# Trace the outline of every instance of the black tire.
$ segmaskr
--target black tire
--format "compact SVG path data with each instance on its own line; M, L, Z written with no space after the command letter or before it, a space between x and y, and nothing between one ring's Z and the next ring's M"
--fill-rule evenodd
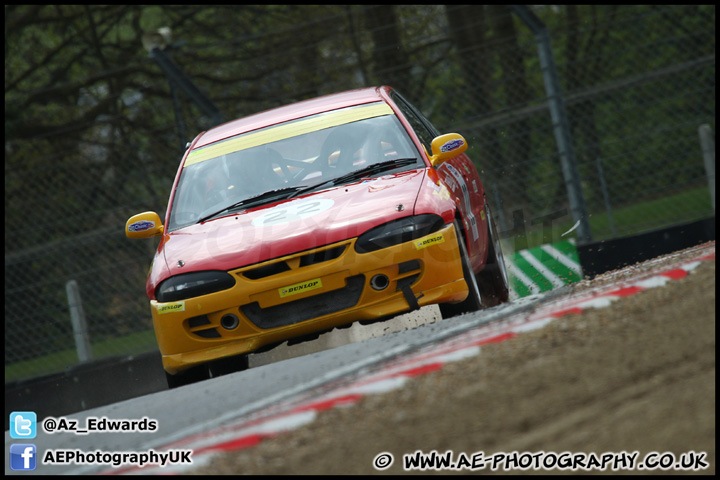
M483 307L488 308L509 301L509 282L498 234L496 229L494 220L488 205L487 200L485 200L485 212L488 224L488 240L489 244L488 257L484 269L477 274L477 282L483 301Z
M439 305L442 318L445 319L462 314L476 311L482 308L482 299L475 275L472 270L467 251L463 234L458 221L456 220L454 225L457 236L462 264L464 277L469 287L469 292L467 298L461 302L457 303L445 303Z
M247 355L239 355L237 356L231 357L210 362L207 366L210 378L214 378L220 376L245 370L249 367L249 360Z
M198 382L209 378L209 373L206 365L199 365L191 368L181 373L173 375L165 372L168 388L171 389Z
M213 361L206 364L195 366L179 374L173 375L165 372L169 390L171 389L228 374L245 370L249 367L249 360L247 355L241 355Z

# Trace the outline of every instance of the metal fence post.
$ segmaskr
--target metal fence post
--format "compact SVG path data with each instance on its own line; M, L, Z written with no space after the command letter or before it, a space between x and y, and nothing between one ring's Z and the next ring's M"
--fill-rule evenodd
M513 10L520 18L533 32L538 46L539 58L549 105L554 131L559 152L563 175L568 193L569 202L573 218L578 226L578 239L580 243L588 243L592 240L592 236L577 167L573 144L563 100L559 86L557 71L547 29L544 24L526 5L512 5Z
M704 124L699 127L699 133L702 152L705 168L708 179L709 188L713 210L715 210L715 161L714 136L711 128L708 124Z
M223 122L223 117L219 109L175 63L170 58L161 48L155 47L150 52L150 56L163 70L171 81L173 82L186 93L197 106L201 109L203 113L209 117L214 126Z
M78 358L80 362L85 362L93 359L86 319L81 299L77 282L75 280L71 280L66 283L66 289L71 317L71 319Z
M492 190L494 198L495 209L498 213L498 219L500 226L500 231L503 232L507 231L503 205L499 192L498 186L494 183L492 185Z
M601 189L611 230L613 238L617 237L617 232L615 227L614 222L610 198L602 164L602 160L601 157L597 157L597 166L599 178L600 179Z

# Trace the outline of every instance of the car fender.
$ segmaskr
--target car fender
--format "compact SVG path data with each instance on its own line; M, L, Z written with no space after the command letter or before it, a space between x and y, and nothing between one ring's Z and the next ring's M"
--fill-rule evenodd
M445 162L436 170L440 179L448 188L454 203L459 213L466 236L468 253L473 270L477 272L484 268L488 252L488 239L487 218L484 208L484 202L485 192L478 173L471 161L464 153Z

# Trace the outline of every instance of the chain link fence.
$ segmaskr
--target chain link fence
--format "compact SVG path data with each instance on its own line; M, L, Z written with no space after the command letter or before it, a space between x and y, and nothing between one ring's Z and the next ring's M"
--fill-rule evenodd
M86 127L81 134L66 132L68 145L79 141L83 146L40 156L29 142L6 142L5 382L54 373L79 362L76 338L90 338L90 352L85 360L115 355L133 355L156 348L144 283L156 242L126 240L123 229L129 215L152 209L164 216L170 187L187 138L209 126L180 93L176 105L147 102L140 91L124 91L117 98L123 105L121 128L109 118ZM253 98L242 104L223 104L223 92L206 91L222 108L226 120L301 99L312 93L328 93L375 84L395 85L443 131L457 131L467 139L510 251L559 240L574 225L534 34L504 7L394 6L396 24L382 28L370 22L373 7L354 7L288 28L317 52L315 76L307 80L294 62L257 82L244 84ZM548 29L574 149L574 155L593 241L620 237L715 215L707 176L697 129L705 123L715 132L715 7L690 6L626 6L599 8L579 19L576 11L549 7L533 9ZM196 45L175 51L173 57L194 79L190 57L213 45ZM133 134L132 122L152 125L156 132L154 143ZM279 52L242 59L248 69L259 68ZM399 54L402 62L390 61L379 69L379 56ZM270 31L252 40L271 43L277 32ZM76 281L79 298L68 298L68 283ZM169 89L166 78L148 88ZM81 321L73 332L72 316L85 318ZM150 59L144 59L146 69L157 68Z

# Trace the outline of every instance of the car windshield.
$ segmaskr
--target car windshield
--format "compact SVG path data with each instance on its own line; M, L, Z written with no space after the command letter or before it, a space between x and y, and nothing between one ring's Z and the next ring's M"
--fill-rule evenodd
M370 113L365 113L357 107L335 111L334 115L323 114L245 134L195 150L188 155L176 189L168 225L170 231L228 212L290 197L298 192L312 191L313 184L325 189L336 184L330 181L341 177L350 181L356 180L347 173L365 169L371 177L388 172L414 168L421 165L419 153L396 116L385 104L381 115L377 115L378 107ZM384 162L388 168L366 169L370 166ZM392 163L393 159L418 159L413 162ZM354 121L341 123L349 118Z

